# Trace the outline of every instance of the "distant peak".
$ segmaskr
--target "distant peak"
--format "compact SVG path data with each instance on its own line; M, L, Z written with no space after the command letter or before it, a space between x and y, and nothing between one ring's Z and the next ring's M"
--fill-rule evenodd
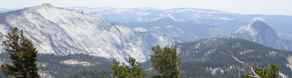
M36 9L48 9L57 8L53 6L49 3L45 3L34 7L30 7L30 8L35 10Z
M191 20L190 21L190 22L198 24L201 24L201 22L197 21L199 20L193 19Z
M161 17L158 19L167 19L176 20L174 18L167 16L163 16L165 17Z
M51 7L53 6L49 3L45 3L40 6Z
M255 21L251 23L247 26L244 26L237 30L236 33L240 35L241 37L258 43L271 47L275 44L275 42L278 38L278 37L272 28L267 24L262 21L258 20Z
M138 7L134 9L145 10L156 10L156 8L152 7Z
M155 22L157 20L171 20L176 21L176 20L172 15L168 13L169 14L164 15L160 15L162 16L156 19L155 18Z
M266 30L269 31L274 32L272 28L267 24L264 22L260 20L256 20L254 21L247 26L244 26L238 29L236 32L237 33L243 30L246 31L253 32L266 31Z
M256 21L253 22L255 23L264 23L264 22L260 20L256 20Z
M264 22L260 20L257 20L255 21L251 23L250 23L249 27L269 27L269 25L268 25Z

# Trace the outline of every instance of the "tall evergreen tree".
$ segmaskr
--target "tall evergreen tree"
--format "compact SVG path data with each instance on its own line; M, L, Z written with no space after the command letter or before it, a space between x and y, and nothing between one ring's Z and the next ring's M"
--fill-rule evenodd
M146 72L145 74L143 67L142 69L142 64L136 61L137 60L132 57L129 57L129 62L131 67L127 69L129 69L131 75L135 78L143 78L146 76Z
M154 55L151 55L151 59L152 65L154 68L156 70L163 75L159 76L155 76L157 77L170 78L177 78L181 77L179 75L179 68L178 64L180 63L181 59L182 58L178 58L177 54L176 49L171 49L166 47L162 48L161 49L159 45L152 47L152 51L154 51Z
M269 71L268 69L269 73L269 74L271 78L275 78L279 76L279 73L280 71L277 65L275 64L270 64Z
M38 71L37 62L36 64L37 58L37 51L35 47L34 49L32 42L23 35L23 30L20 31L19 32L17 27L13 28L12 28L10 33L7 33L7 35L5 35L6 39L5 41L2 41L2 45L4 50L10 54L10 59L12 60L12 64L5 64L1 65L2 73L3 71L4 75L7 75L11 77L31 78L38 78L40 77L37 71Z
M122 62L122 66L121 63L119 61L113 60L113 64L111 64L111 68L114 72L113 71L113 75L119 78L142 78L146 77L146 73L145 73L143 68L142 67L141 68L142 64L136 61L137 60L132 57L129 57L129 62L130 66L128 66L123 63Z
M115 60L113 60L113 64L111 64L111 68L114 72L113 73L114 76L120 78L129 78L130 76L128 68L128 66L126 66L123 62L121 66L120 64L121 64L119 61Z

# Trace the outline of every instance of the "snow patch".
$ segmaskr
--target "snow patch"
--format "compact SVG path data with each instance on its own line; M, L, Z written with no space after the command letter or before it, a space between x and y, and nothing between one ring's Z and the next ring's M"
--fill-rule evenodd
M175 19L172 15L168 13L167 15L166 13L166 16L171 18L171 19L175 20Z
M263 21L266 19L262 18L256 17L258 18L253 18L252 20L254 21L258 20Z
M275 51L270 51L268 52L270 57L273 57L277 55L279 53Z
M145 71L150 71L154 69L153 67L149 68L144 70Z
M212 53L213 53L218 49L216 48L214 49L212 49L208 51L208 52L204 54L204 57L206 57ZM197 49L197 46L196 47Z
M94 65L90 63L85 61L81 61L74 59L68 59L70 60L65 60L60 62L61 64L70 65L74 65L72 66L78 65L86 66L90 66Z
M137 19L138 21L142 21L142 18L138 17Z
M41 78L54 78L51 74L50 75L48 71L45 71L39 70L38 73L39 74Z
M244 55L248 53L254 52L256 50L245 50L241 52L240 51L240 55Z
M37 62L38 65L42 67L45 67L49 64L47 63L43 63Z
M289 78L289 77L280 72L279 74L279 78Z
M156 8L152 7L139 7L134 9L143 10L156 10Z
M220 18L218 19L225 20L234 20L236 19L225 17Z
M144 13L139 16L145 16L151 14L149 13Z
M184 31L182 29L178 28L176 29L178 30L182 33L184 33Z
M160 29L160 27L156 26L157 27L153 27L156 29Z
M213 68L210 67L209 69L207 66L206 70L211 71L211 75L216 75L216 72L219 71L221 75L222 74L224 73L224 71L221 67Z
M154 20L154 21L157 20L165 18L171 18L173 20L177 20L169 13L165 14L159 14L160 17L155 19Z
M147 32L148 30L144 28L138 27L133 29L136 31L139 32Z
M197 21L199 20L193 19L190 21L197 23L197 24L201 24L201 22Z
M248 26L243 26L236 31L236 33L245 34L245 33L251 35L253 39L252 40L252 41L256 41L255 37L258 33L258 31L254 30L250 25Z
M173 26L168 25L166 26L164 27L166 28L173 28Z
M288 56L290 57L287 57L288 62L287 67L291 67L290 68L292 72L292 56Z

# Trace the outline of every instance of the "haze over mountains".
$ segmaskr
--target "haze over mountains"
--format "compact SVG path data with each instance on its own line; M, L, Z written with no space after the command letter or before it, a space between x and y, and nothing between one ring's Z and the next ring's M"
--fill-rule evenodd
M97 8L75 7L68 7L71 9L90 14L95 13L97 13L104 17L104 18L117 23L134 22L148 22L153 21L161 17L163 17L167 15L170 15L178 21L187 21L195 19L201 23L221 26L230 32L234 32L242 26L244 26L256 20L260 20L264 21L274 29L277 34L282 34L284 38L285 37L289 34L292 34L292 32L288 29L292 29L291 24L292 26L292 16L276 15L245 15L225 12L213 10L208 10L192 8L181 8L171 9L161 10L153 8L145 7L147 8L113 8L103 7Z
M187 21L194 20L194 19L199 22L205 24L216 25L220 26L224 28L230 32L234 32L242 26L248 25L250 23L256 20L261 20L265 22L273 28L275 32L279 35L280 38L288 38L292 39L292 31L290 31L292 23L291 22L292 16L278 15L245 15L233 13L223 12L222 11L210 10L191 8L181 8L162 10L149 7L141 8L117 8L101 7L97 8L77 7L67 7L68 9L72 9L83 13L92 14L97 13L107 20L117 23L136 22L147 22L154 21L159 18L171 15L177 21Z
M161 35L165 35L170 36L174 38L176 38L184 42L187 41L195 41L197 40L209 38L213 36L226 35L228 34L227 30L219 26L213 25L203 24L195 20L192 20L183 22L177 21L169 16L164 16L166 17L162 17L154 21L148 22L136 22L120 23L121 25L129 27L135 30L135 31L144 32L150 32L154 34Z

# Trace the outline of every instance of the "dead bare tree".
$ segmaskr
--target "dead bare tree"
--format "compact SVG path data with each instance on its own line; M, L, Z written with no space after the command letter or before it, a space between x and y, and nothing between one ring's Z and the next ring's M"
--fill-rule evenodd
M256 74L254 70L253 71L253 67L251 67L251 66L236 58L233 54L229 49L226 50L228 50L230 54L225 54L227 53L219 52L225 55L230 56L238 62L245 66L245 67L253 74L248 76L256 78L260 78L262 77L258 76L257 72Z

